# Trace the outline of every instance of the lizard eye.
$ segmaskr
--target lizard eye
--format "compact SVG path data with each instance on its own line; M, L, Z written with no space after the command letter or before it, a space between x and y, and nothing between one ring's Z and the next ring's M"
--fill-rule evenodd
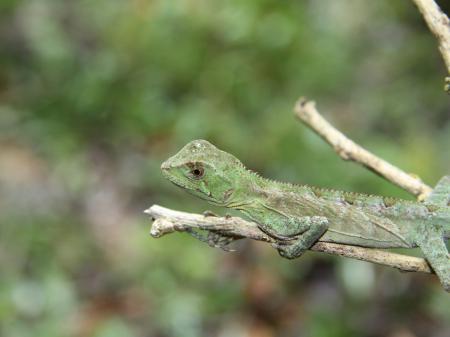
M193 178L198 179L202 178L204 174L204 169L201 167L196 167L191 170L190 173Z

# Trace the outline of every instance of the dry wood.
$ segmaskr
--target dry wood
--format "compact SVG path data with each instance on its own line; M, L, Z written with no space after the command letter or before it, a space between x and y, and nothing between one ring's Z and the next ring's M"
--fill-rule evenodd
M446 65L448 73L450 74L450 21L446 14L442 12L440 8L434 0L412 0L416 5L421 13L424 19L430 30L434 35L438 42L439 49Z
M187 231L191 229L212 230L219 232L221 235L238 238L247 238L272 243L276 242L273 238L262 232L254 222L247 221L239 217L227 217L207 216L196 214L177 211L162 207L157 205L154 205L145 211L154 221L150 233L152 237L158 238L170 233ZM356 259L396 268L402 271L432 273L432 271L427 263L424 259L380 250L319 241L309 249L313 251L343 256Z
M338 130L331 125L316 109L315 102L306 100L305 98L300 98L296 104L294 110L297 117L332 146L335 151L342 159L357 162L414 195L420 200L426 197L433 189L425 184L419 179L410 175L393 165L371 153L348 138Z

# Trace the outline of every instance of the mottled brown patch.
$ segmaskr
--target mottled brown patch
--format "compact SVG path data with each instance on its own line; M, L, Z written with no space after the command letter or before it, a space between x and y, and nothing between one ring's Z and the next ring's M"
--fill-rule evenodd
M391 207L395 205L397 201L396 199L389 197L383 197L383 202L384 206L388 208L389 207Z
M352 193L344 193L343 197L345 202L348 204L353 205L356 199L356 195Z
M223 196L224 198L224 200L228 200L228 199L234 191L234 189L229 189L225 191Z
M259 192L258 192L262 197L266 198L270 198L270 195L267 191L263 190L259 190Z
M427 204L425 205L428 211L430 212L434 212L438 210L439 208L438 206L430 204Z
M323 194L321 190L318 188L313 188L311 189L313 193L317 198L321 198Z

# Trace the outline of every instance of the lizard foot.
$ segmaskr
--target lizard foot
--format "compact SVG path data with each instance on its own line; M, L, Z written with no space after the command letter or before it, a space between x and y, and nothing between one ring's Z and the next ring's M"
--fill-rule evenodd
M281 256L288 259L293 259L299 257L315 243L323 234L327 230L328 226L328 219L324 217L320 216L314 216L312 217L306 217L298 219L303 225L307 225L308 229L298 236L291 241L287 242L279 241L273 245L278 251Z
M300 248L293 244L285 243L283 242L273 243L272 246L273 248L277 249L278 252L281 257L289 259L294 259L301 256L307 249Z
M230 236L226 236L214 231L206 230L206 236L205 231L199 232L189 228L186 232L195 238L201 241L207 243L211 247L215 248L219 248L225 251L229 252L236 251L228 247L230 243L238 239Z
M235 238L229 236L225 236L218 233L217 232L209 231L207 239L207 242L209 246L219 248L223 250L228 252L232 252L235 251L235 250L228 247L228 245L232 242L236 240Z

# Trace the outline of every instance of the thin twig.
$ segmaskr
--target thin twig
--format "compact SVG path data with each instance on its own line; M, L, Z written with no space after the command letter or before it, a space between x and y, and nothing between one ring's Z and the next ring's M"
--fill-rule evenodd
M410 175L393 165L369 152L348 138L326 121L316 109L315 102L306 100L305 98L300 98L296 104L294 110L297 117L332 146L339 156L345 160L351 160L363 165L369 169L402 188L422 200L432 191L432 188L422 182L421 180Z
M225 217L207 216L196 214L177 211L162 207L157 205L154 205L145 211L154 221L150 233L153 237L158 238L170 233L187 231L191 229L214 230L225 236L240 238L244 237L275 244L275 239L262 232L254 222L250 222L238 217ZM313 251L343 256L356 259L396 268L402 271L432 273L432 271L427 263L424 259L380 250L339 244L329 242L319 241L309 249Z
M447 68L448 73L450 74L450 21L448 17L442 11L439 7L434 0L412 0L416 5L421 13L430 30L434 35L438 41L439 47L441 53Z

